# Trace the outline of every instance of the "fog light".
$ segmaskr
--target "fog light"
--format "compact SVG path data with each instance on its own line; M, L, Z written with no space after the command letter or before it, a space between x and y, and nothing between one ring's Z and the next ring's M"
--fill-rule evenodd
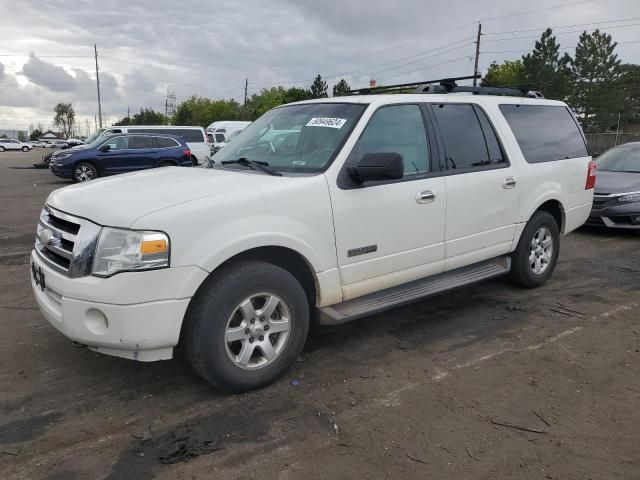
M92 333L96 335L101 335L105 334L108 329L109 325L108 320L104 313L99 310L95 309L91 309L86 312L85 317L85 324L88 330Z

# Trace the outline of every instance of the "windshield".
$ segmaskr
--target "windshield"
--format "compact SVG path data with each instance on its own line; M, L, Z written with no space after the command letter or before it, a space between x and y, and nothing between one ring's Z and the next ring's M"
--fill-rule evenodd
M331 162L341 147L367 106L363 104L333 103L317 103L285 106L271 110L250 125L235 137L232 142L214 156L214 161L218 164L243 158L252 161L267 162L272 169L283 172L310 173L323 171Z
M603 154L596 160L597 170L602 171L631 172L640 172L640 146L636 146L632 147L619 147L609 150Z
M106 130L105 128L102 128L97 130L86 139L85 142L88 145L92 143L100 137Z

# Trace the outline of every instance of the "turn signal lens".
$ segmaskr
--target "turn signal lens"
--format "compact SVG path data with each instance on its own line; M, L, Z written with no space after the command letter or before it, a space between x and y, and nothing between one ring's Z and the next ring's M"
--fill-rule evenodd
M165 239L160 239L158 240L149 240L141 242L141 253L146 254L163 253L167 251L167 243Z

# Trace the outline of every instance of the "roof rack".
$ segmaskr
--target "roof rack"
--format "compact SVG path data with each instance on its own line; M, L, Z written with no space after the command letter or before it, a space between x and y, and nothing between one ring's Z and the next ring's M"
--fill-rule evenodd
M496 87L458 86L456 82L463 80L468 80L481 78L481 75L470 75L472 76L456 77L400 84L350 90L347 95L377 94L384 93L405 92L413 88L413 93L427 94L470 93L478 95L488 95L511 96L537 98L544 98L540 92L532 91L527 87Z

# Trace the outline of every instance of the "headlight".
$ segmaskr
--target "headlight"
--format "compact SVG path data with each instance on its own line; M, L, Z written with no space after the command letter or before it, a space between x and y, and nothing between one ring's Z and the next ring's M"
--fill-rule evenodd
M57 161L60 160L63 160L71 156L71 154L69 153L65 153L63 154L55 154L51 157Z
M640 192L635 192L627 194L617 197L618 202L622 203L631 202L636 202L640 201Z
M170 253L169 237L165 233L148 231L137 231L104 227L100 234L93 264L92 275L107 277L119 272L145 270L169 267Z

